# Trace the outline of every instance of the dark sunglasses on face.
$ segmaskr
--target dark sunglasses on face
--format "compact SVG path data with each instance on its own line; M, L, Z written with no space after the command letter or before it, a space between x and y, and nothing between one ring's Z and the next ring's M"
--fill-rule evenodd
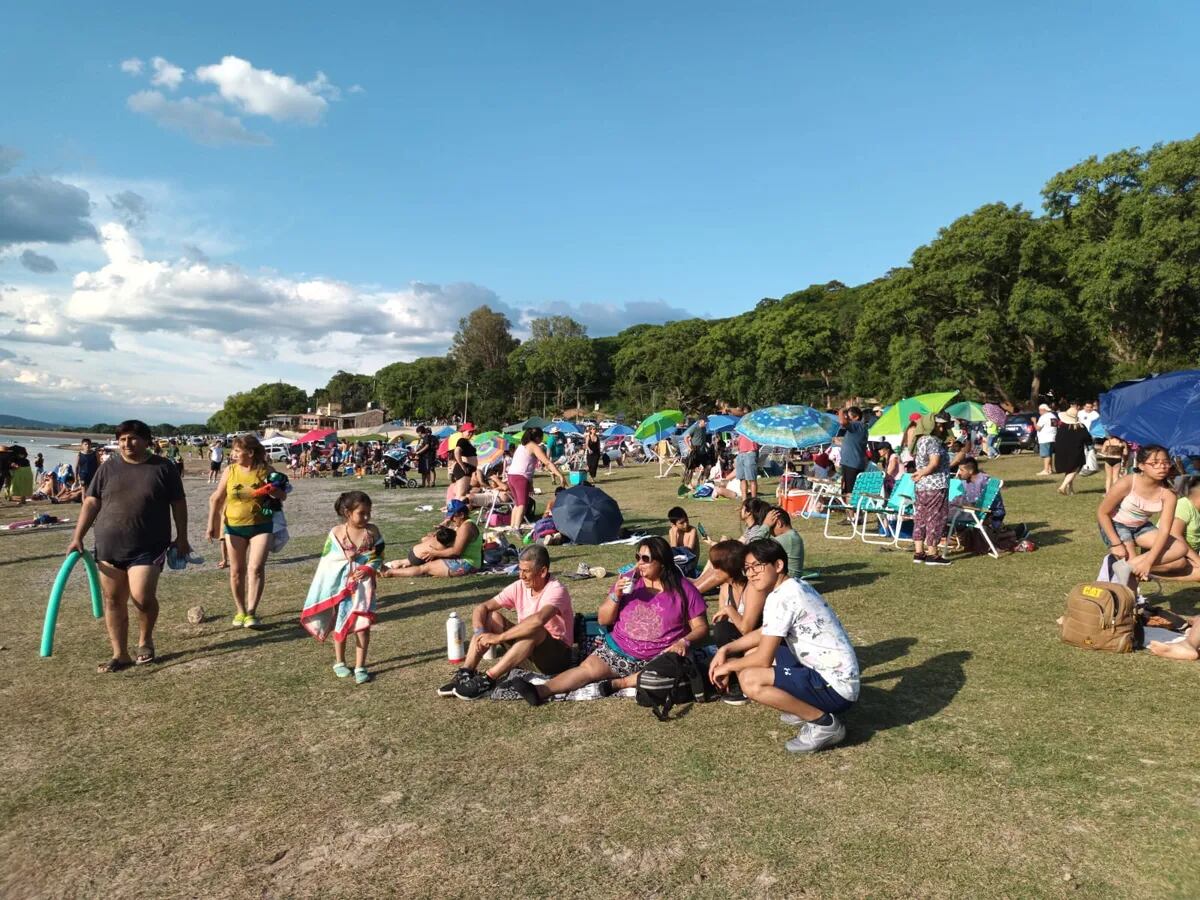
M643 563L652 563L653 559L651 555L645 554L635 554L635 561Z

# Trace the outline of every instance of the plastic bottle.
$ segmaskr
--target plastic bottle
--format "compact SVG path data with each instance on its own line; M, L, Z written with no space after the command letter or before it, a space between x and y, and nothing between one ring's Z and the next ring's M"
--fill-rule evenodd
M449 662L454 665L459 665L465 660L465 625L455 612L451 612L446 623L447 654Z

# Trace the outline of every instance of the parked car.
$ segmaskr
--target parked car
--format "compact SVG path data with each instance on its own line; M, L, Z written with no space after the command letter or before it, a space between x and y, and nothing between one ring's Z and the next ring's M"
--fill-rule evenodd
M289 447L284 445L276 445L265 448L268 460L280 462L286 462L289 458Z
M1037 450L1036 413L1016 413L1008 416L1006 424L1000 428L997 444L1000 453L1006 453Z

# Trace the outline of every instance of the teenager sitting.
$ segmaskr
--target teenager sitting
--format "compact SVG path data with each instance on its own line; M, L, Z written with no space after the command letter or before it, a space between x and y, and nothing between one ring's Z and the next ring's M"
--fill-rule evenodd
M765 593L748 585L744 570L747 547L738 541L726 540L715 544L710 551L709 561L720 584L729 586L728 592L723 590L719 610L713 615L712 640L720 648L755 630L761 622ZM737 676L732 674L722 699L732 705L742 705L748 701L738 685Z
M598 622L610 630L590 655L578 666L560 674L540 686L515 678L508 683L532 705L539 705L555 694L566 693L591 683L602 682L614 690L635 686L637 674L654 658L667 651L686 655L690 646L708 637L709 629L703 597L682 574L674 562L670 547L662 537L651 535L637 544L634 569L619 577L598 609Z
M787 575L787 552L774 540L758 540L746 546L745 573L749 585L766 593L762 627L720 648L710 664L710 677L720 690L728 690L731 675L738 675L742 692L756 702L780 710L782 723L799 726L798 735L784 745L789 752L811 752L835 745L845 738L845 726L834 716L846 710L858 699L860 687L859 665L850 640L833 610L812 587Z

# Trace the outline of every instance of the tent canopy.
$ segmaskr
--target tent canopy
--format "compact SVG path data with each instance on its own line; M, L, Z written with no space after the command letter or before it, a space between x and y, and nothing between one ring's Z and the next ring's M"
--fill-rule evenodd
M303 444L329 441L336 440L337 433L335 429L314 429L309 432L296 439L295 443Z

